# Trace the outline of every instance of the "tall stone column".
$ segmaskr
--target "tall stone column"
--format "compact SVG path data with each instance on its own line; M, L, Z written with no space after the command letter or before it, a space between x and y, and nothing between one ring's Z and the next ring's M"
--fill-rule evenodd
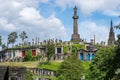
M80 40L80 35L78 33L78 20L79 16L77 16L77 9L76 5L74 9L74 13L73 20L74 20L73 27L73 32L72 36L71 41L75 42L79 42Z

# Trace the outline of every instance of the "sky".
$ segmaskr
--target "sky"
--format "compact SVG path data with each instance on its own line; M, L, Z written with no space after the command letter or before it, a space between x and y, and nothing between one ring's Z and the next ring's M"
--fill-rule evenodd
M73 32L73 21L72 17L74 13L73 10L73 9L76 4L78 12L77 13L79 17L78 22L78 26L79 30L78 31L80 35L80 38L85 39L89 42L94 36L94 34L96 38L96 42L101 43L99 42L103 41L107 43L108 37L109 36L110 24L111 18L114 26L118 24L120 22L120 18L117 17L120 15L120 1L118 0L0 0L0 34L2 37L3 44L4 43L6 43L9 34L14 31L18 33L18 36L22 31L26 31L27 34L30 42L34 38L39 37L41 41L45 39L54 38L62 39L63 41L67 41L71 40L71 36ZM114 28L115 34L116 37L120 32L120 31L115 29ZM19 38L18 41L20 40Z

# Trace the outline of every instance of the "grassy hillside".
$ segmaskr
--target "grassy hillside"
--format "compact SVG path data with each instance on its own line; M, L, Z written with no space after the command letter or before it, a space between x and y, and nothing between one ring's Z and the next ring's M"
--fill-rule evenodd
M31 62L4 62L0 63L0 66L16 66L20 67L23 66L21 67L33 68L37 67L39 63L38 61L35 61Z
M0 66L16 66L21 67L34 68L43 68L53 70L58 70L59 67L61 63L61 61L52 61L48 64L42 64L41 66L37 66L39 65L39 61L31 61L27 62L4 62L0 63Z

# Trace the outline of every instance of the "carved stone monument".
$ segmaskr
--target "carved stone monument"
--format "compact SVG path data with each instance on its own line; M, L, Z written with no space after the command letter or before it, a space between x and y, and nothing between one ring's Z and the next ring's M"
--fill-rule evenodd
M72 36L71 41L75 42L79 42L80 40L80 35L78 33L78 20L79 16L77 16L77 7L75 5L74 12L74 16L73 17L74 21L73 28L73 32Z

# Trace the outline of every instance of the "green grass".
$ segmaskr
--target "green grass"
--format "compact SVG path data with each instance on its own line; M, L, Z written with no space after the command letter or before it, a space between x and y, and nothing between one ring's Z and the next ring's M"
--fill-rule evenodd
M40 61L31 61L27 62L4 62L0 63L0 66L14 66L21 67L34 68L38 66L39 62Z
M61 65L61 62L59 61L51 61L51 62L47 64L43 64L40 66L39 67L39 68L43 68L51 70L56 71L58 70L60 65Z
M43 76L43 78L47 78L50 79L54 80L58 79L54 76ZM41 76L33 75L34 80L36 77L38 78L41 78Z
M56 71L57 70L58 70L61 63L61 61L51 61L51 62L47 64L42 64L41 66L37 66L39 65L39 61L29 61L27 62L4 62L0 63L0 66L14 66L21 67L34 68L43 68Z

